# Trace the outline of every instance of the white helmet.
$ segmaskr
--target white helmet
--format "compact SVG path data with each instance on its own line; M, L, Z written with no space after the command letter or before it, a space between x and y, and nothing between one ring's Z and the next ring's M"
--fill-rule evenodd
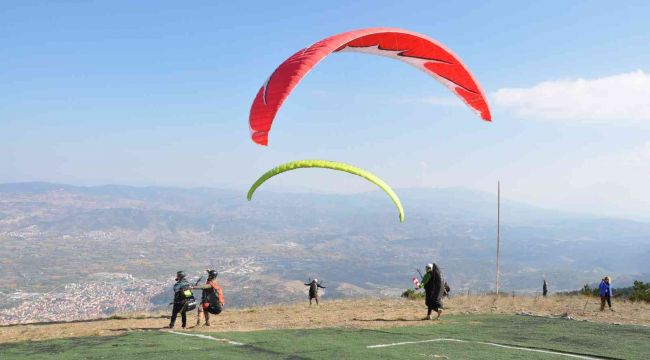
M317 280L315 277L314 282L318 282L318 278Z
M433 268L433 264L429 263L431 264L427 264L426 267L428 269L432 269Z

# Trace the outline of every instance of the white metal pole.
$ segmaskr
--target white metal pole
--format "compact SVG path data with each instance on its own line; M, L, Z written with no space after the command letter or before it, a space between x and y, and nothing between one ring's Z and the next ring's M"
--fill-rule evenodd
M499 294L499 280L500 264L499 259L500 261L500 180L498 183L497 214L497 239L496 262L496 291L497 297Z

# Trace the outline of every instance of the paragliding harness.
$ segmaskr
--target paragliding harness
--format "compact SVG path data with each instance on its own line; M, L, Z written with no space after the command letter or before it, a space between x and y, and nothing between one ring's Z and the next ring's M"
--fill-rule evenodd
M187 287L182 287L178 295L175 294L174 302L170 304L179 303L184 303L183 308L181 312L193 311L192 310L196 309L197 303L193 293L188 285ZM195 282L194 286L198 285L202 278L202 276Z
M196 300L192 294L186 301L185 307L185 311L191 311L195 309L197 305ZM191 291L190 292L191 294Z
M205 311L215 315L220 314L223 310L223 306L220 300L219 291L221 291L220 289L213 286L209 291L203 291L201 305Z

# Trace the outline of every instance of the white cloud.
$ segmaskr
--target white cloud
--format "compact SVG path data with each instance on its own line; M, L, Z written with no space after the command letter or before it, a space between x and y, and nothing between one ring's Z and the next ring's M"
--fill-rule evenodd
M561 120L568 120L582 122L616 122L637 123L650 121L650 74L638 71L593 79L557 80L543 82L528 88L502 88L491 95L496 105L514 111L518 116L538 119Z

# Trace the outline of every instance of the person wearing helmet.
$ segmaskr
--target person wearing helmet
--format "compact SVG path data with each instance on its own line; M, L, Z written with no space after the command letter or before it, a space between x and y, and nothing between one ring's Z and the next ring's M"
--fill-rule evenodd
M200 325L201 314L204 314L205 321L204 326L210 326L210 313L217 315L223 310L224 301L222 288L216 280L218 273L216 270L206 270L208 277L205 285L195 286L194 289L202 289L202 297L201 306L198 306L197 319L196 327Z
M311 287L309 289L309 299L310 307L312 304L312 300L315 300L316 304L319 305L319 301L318 288L323 288L323 289L327 288L318 283L318 279L314 279L310 283L306 283L303 285Z
M190 289L191 287L190 283L186 279L186 275L184 271L177 271L176 282L173 287L174 291L174 297L172 314L169 326L169 328L174 328L178 313L182 314L181 315L182 323L182 328L186 328L187 316L186 317L187 307L187 300L193 296Z
M440 269L435 263L426 265L426 272L418 288L425 288L425 303L428 310L426 320L431 320L432 309L437 312L436 320L439 318L442 312L442 298L444 291L442 276Z

